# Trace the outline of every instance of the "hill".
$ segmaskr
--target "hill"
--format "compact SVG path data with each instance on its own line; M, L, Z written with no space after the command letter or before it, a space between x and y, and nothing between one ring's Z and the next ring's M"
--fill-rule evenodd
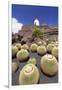
M20 32L13 34L12 32L12 43L17 42L21 42L22 44L27 43L31 43L41 41L41 39L37 37L33 37L34 25L25 25L21 28L23 29L18 31ZM56 27L51 27L45 24L41 25L43 26L38 26L40 29L41 31L43 27L45 31L44 30L44 35L43 39L45 40L50 36L54 35L58 35L58 28Z

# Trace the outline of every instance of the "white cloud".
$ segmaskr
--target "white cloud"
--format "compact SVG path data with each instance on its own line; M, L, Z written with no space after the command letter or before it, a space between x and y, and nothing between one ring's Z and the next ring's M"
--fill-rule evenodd
M37 18L34 20L34 24L38 26L39 26L39 20Z
M18 31L22 29L23 24L19 22L18 21L16 18L12 18L12 31L13 33L17 33Z

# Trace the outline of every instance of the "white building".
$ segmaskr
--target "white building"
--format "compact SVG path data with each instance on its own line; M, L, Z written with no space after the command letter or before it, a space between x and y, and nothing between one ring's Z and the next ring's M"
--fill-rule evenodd
M38 19L36 18L34 21L34 25L39 26L40 24Z

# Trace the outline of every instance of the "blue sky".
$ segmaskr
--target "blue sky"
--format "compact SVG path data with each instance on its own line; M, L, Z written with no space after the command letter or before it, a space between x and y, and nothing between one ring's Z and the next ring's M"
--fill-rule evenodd
M49 25L56 26L58 25L58 8L56 7L40 6L35 6L25 5L21 5L13 4L12 7L12 18L16 18L19 22L25 24L23 25L27 24L28 25L33 24L34 19L38 18L41 26L42 23L45 23Z

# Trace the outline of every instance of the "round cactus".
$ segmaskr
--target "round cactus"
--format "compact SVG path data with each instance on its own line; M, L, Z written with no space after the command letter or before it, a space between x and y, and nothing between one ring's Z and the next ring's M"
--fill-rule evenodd
M27 50L21 49L22 50L18 51L17 55L17 59L20 61L25 61L29 56L29 52Z
M47 45L45 41L39 41L38 44L39 46L43 45L46 46Z
M52 55L54 55L57 59L58 57L58 47L54 47L52 50Z
M47 45L47 50L50 54L51 53L52 49L55 45L50 43L50 44Z
M33 50L33 52L37 51L37 49L38 45L34 43L35 44L32 44L30 48L32 52Z
M12 65L12 73L16 72L16 71L18 68L18 66L16 62L13 62Z
M57 48L58 46L58 42L56 40L55 45Z
M19 49L15 46L12 46L12 55L13 57L17 54L18 50Z
M46 47L42 45L43 46L38 46L37 50L38 54L42 55L46 53L47 51Z
M37 63L35 58L33 57L34 58L30 58L27 63L29 64L30 63L36 65Z
M56 74L58 70L58 64L57 60L54 56L50 54L48 54L44 55L41 59L41 65L40 63L41 67L41 68L45 74L50 75L51 75L51 76Z
M53 41L51 41L51 44L55 44L55 42Z
M37 84L38 83L39 77L39 73L38 69L35 65L31 64L28 64L24 66L20 72L19 77L19 84L22 85Z
M21 48L24 49L29 50L29 48L27 44L24 44L24 46L23 44Z
M15 45L20 51L21 47L21 44L20 43L16 43Z
M42 43L40 40L38 43L39 46L43 44Z

